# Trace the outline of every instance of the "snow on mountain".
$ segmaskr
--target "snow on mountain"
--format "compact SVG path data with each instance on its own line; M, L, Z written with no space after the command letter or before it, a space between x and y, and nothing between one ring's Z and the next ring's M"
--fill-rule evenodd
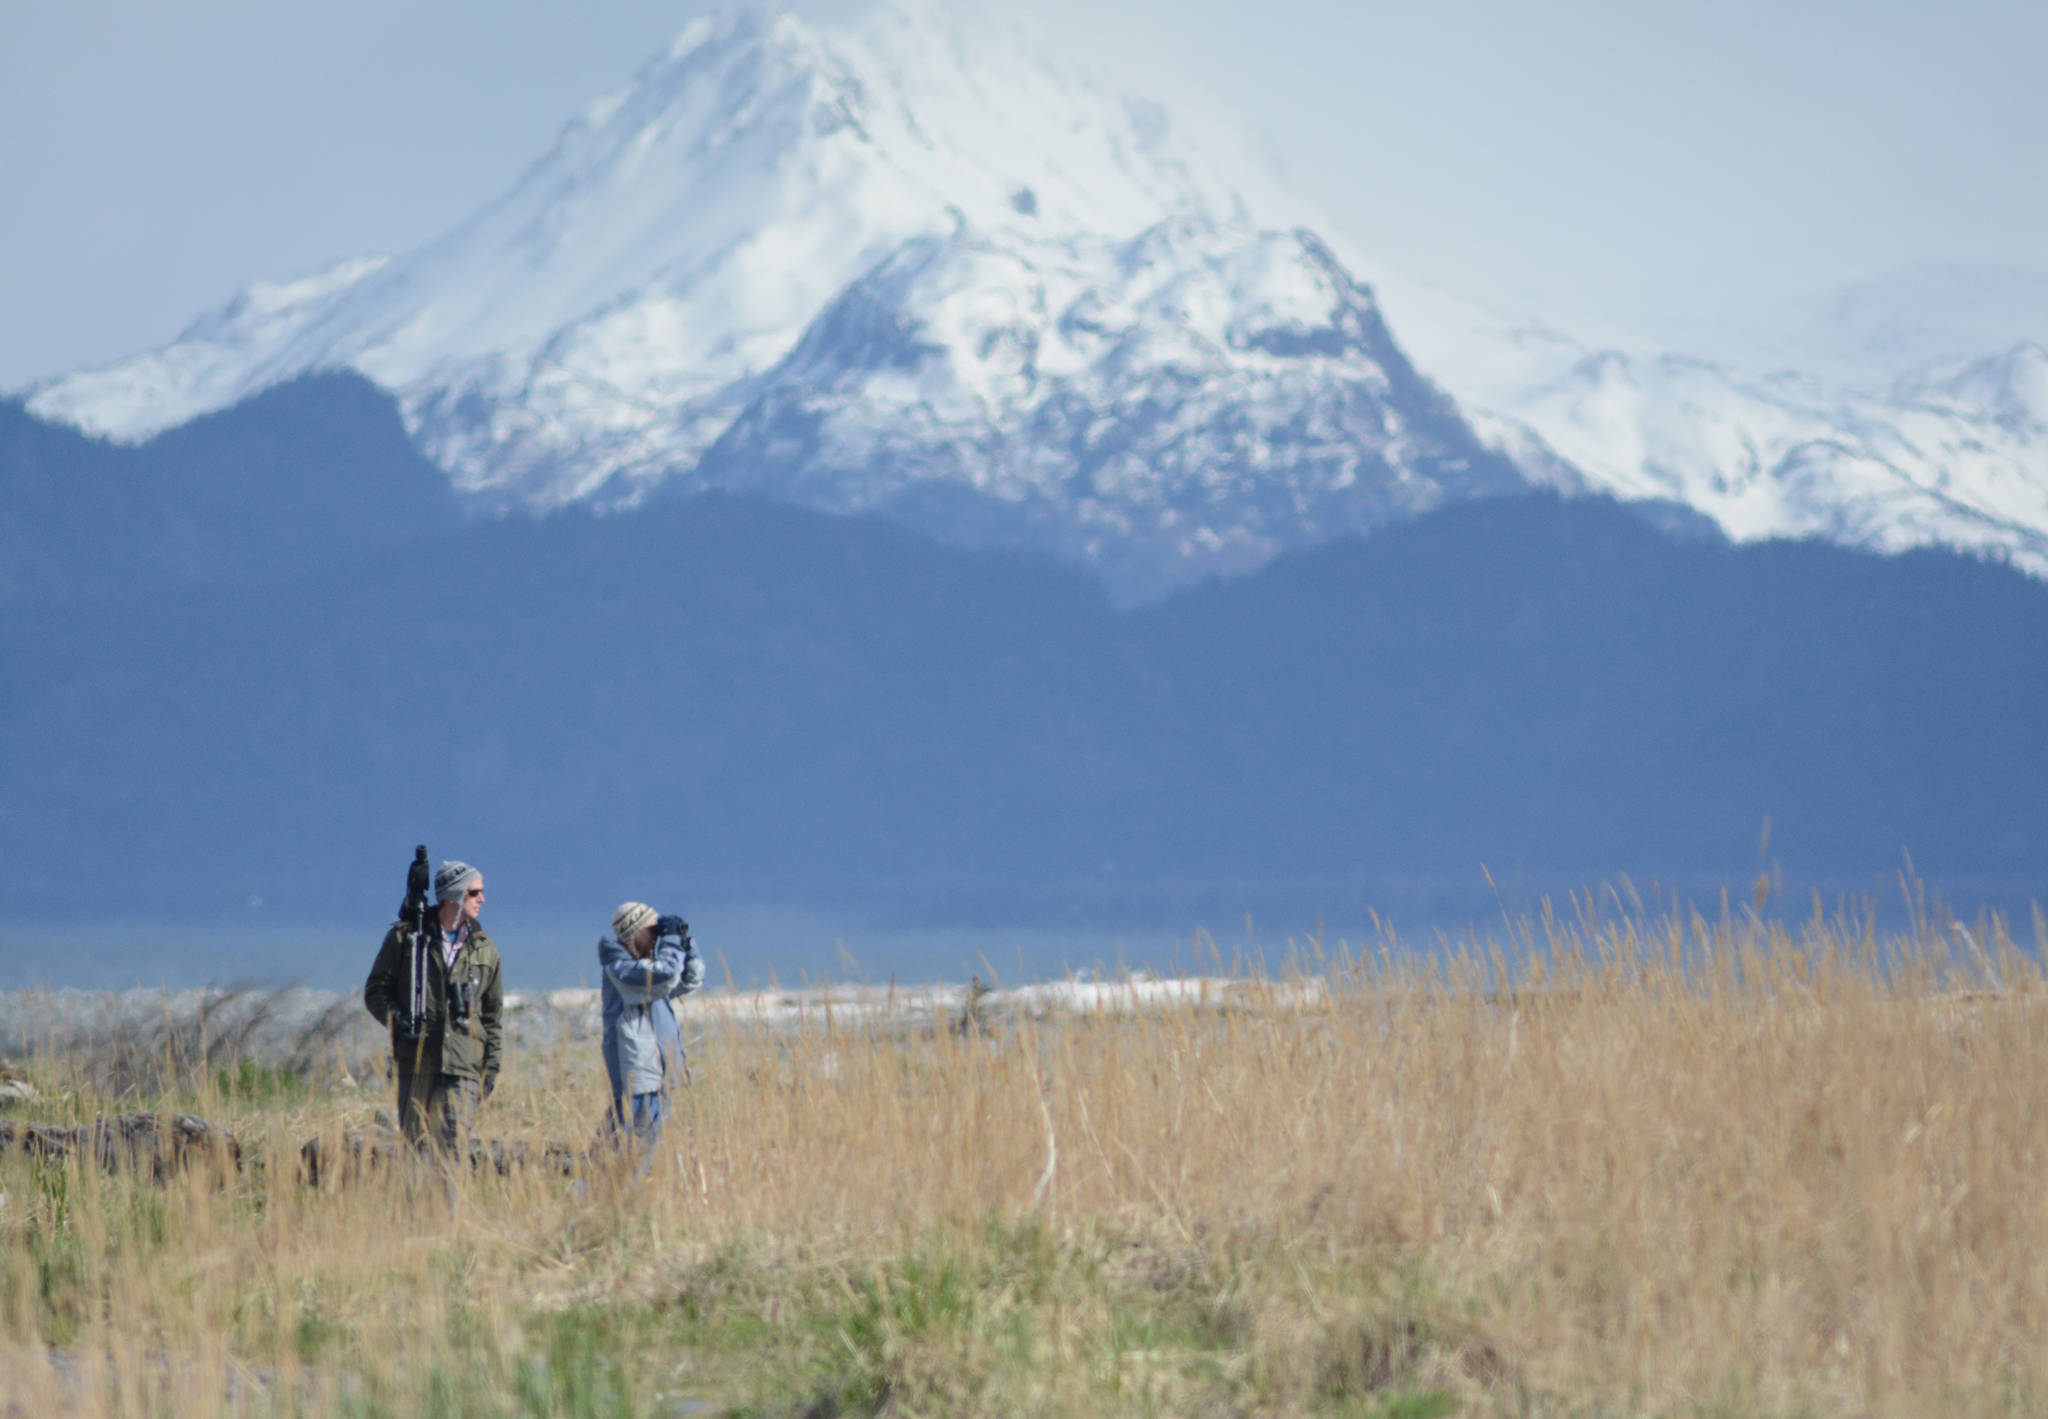
M1885 549L1933 541L1996 552L2048 574L2048 436L2040 418L2039 349L1913 376L1886 394L1844 392L1798 376L1761 377L1639 346L1595 350L1539 323L1508 321L1383 270L1331 233L1201 101L1175 109L1125 94L1005 18L954 15L934 0L878 0L832 27L749 8L695 21L625 89L590 106L504 196L437 240L400 257L353 260L297 282L256 286L164 349L32 390L32 411L119 440L139 440L308 370L350 366L398 395L412 437L466 492L494 505L635 504L657 486L756 490L831 509L878 509L953 539L1041 545L1093 561L1128 595L1146 594L1446 501L1540 483L1688 503L1737 538L1810 534Z
M295 347L306 328L355 286L389 264L385 257L350 258L297 281L254 284L224 307L195 321L170 345L99 370L81 372L46 383L31 394L28 407L42 418L68 423L117 442L132 443L230 405L266 387L312 368L316 364Z
M1311 234L1249 232L1193 216L1155 225L1129 241L1066 242L1050 248L991 240L970 231L911 244L858 281L823 313L685 484L742 485L841 511L882 510L957 537L971 524L1037 528L1036 542L1098 565L1116 589L1138 596L1156 588L1159 566L1196 574L1254 567L1282 548L1374 526L1457 499L1526 489L1516 465L1481 446L1451 400L1420 377L1394 343L1371 297Z
M1922 263L1804 293L1781 293L1685 322L1667 346L1738 368L1760 371L1797 370L1861 392L1878 393L1931 367L1972 360L2026 343L2048 345L2048 271L1988 262L1951 261Z
M2039 572L2048 572L2048 439L2043 428L2002 421L2002 405L1985 390L1961 380L1937 399L1930 393L1881 398L1840 391L1802 375L1751 376L1696 359L1590 354L1561 379L1521 395L1514 414L1597 487L1624 497L1678 500L1706 514L1736 540L1805 535L1887 551L1934 542L2003 554Z
M2048 430L2048 350L2040 344L2024 343L1991 358L1928 367L1900 381L1894 391L1895 397L1906 402L1935 406L1973 417L1989 416L2017 436L2037 435Z
M139 439L301 371L346 364L398 393L413 436L466 492L545 509L580 499L631 505L659 482L768 491L829 508L883 508L955 535L942 506L991 529L985 535L1124 564L1131 595L1264 560L1278 548L1524 481L1405 360L1365 290L1298 224L1304 212L1228 128L1195 129L1157 103L1124 95L1015 31L973 31L926 0L876 4L837 29L750 9L696 21L624 91L592 106L507 195L434 243L396 260L355 262L290 287L258 289L154 355L57 381L33 393L32 410L118 439Z
M1925 366L1968 359L2023 343L2048 344L2048 273L1988 263L1929 263L1836 288L1795 316L1795 326L1785 337L1786 348L1812 363L1880 380L1909 376Z
M1013 35L971 34L926 0L874 5L842 30L820 31L788 15L743 8L694 22L623 91L594 103L507 194L437 241L397 260L352 262L292 287L261 288L194 326L165 352L55 381L34 393L33 410L121 440L138 440L305 368L347 363L421 408L420 433L467 489L506 488L545 504L585 494L623 451L688 463L687 433L735 407L731 384L773 365L831 296L906 240L969 225L998 232L1130 234L1180 211L1204 211L1241 220L1251 208L1285 209L1256 168L1219 169L1214 139L1196 145L1158 108L1057 69ZM557 455L595 438L605 453L581 473L551 467Z
M1814 537L1887 552L1931 543L2003 557L2037 575L2048 575L2048 389L2039 347L2025 346L1989 360L1930 369L1877 394L1791 372L1759 376L1703 360L1652 351L1583 351L1570 366L1521 385L1452 374L1445 383L1466 402L1484 436L1531 468L1545 455L1567 463L1590 488L1624 498L1679 501L1708 516L1731 538Z
M1632 341L1592 348L1537 321L1514 321L1424 287L1382 277L1373 284L1395 332L1423 370L1455 397L1486 443L1515 460L1530 478L1621 497L1685 503L1735 540L1810 536L1884 552L1932 544L2004 557L2036 575L2048 575L2048 419L2044 419L2040 346L2025 345L1989 359L1931 365L1882 389L1793 371L1762 375Z

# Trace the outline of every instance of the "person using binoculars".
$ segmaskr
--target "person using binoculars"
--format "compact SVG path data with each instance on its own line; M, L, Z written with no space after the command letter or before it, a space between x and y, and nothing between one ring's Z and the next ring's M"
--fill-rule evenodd
M682 1070L680 1034L669 1001L701 988L704 966L681 916L661 915L643 902L626 902L612 914L612 932L597 943L602 985L603 1053L611 1090L610 1132L620 1142L634 1141L641 1150L638 1172L648 1172L662 1128L670 1070Z
M406 1138L418 1147L430 1136L444 1152L452 1152L473 1123L478 1104L493 1091L502 1062L502 961L479 919L485 898L483 878L476 868L461 861L443 861L431 879L437 911L426 909L423 880L408 885L408 907L387 933L365 985L364 1002L371 1015L390 1029L400 1122ZM424 880L424 851L415 875Z

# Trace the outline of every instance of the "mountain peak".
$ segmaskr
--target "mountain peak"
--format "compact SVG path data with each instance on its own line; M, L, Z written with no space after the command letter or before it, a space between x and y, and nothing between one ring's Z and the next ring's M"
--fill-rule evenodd
M837 291L905 241L970 226L1034 236L1132 235L1170 216L1198 211L1240 220L1257 207L1288 226L1298 208L1241 145L1196 139L1159 104L1120 92L1010 18L969 18L928 0L872 0L823 24L768 6L741 6L694 20L623 89L588 106L510 189L447 234L389 262L360 261L285 287L304 296L281 304L256 287L164 351L49 382L30 394L33 411L121 441L138 440L308 369L349 365L402 396L410 416L451 396L471 411L467 429L424 434L430 450L467 487L531 487L534 467L562 463L561 447L519 458L509 479L483 466L475 436L498 448L505 421L482 408L534 395L551 421L619 402L657 410L662 439L719 417L701 398L771 367ZM580 496L590 479L571 478L542 500ZM597 419L617 434L615 406Z

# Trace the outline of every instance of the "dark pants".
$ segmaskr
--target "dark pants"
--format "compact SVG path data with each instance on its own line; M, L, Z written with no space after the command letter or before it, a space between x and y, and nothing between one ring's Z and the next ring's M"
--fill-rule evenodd
M452 1153L473 1124L481 1093L480 1082L446 1074L416 1075L399 1072L397 1105L405 1138L418 1147L430 1138L443 1151Z

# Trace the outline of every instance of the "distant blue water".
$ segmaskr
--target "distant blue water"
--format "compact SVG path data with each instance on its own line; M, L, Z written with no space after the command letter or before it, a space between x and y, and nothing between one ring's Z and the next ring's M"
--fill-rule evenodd
M1213 973L1238 969L1278 970L1293 958L1394 947L1424 951L1444 937L1514 945L1549 900L1558 918L1573 921L1588 889L1578 883L1484 880L1274 887L1185 887L1127 899L987 896L849 906L732 904L687 911L715 982L750 987L824 982L960 982L972 975L1010 984L1083 972ZM82 918L60 923L0 923L0 989L168 987L239 983L359 988L389 922L319 923L249 918L193 924ZM595 943L607 922L505 908L484 918L506 961L508 989L531 990L595 984ZM1895 874L1859 882L1777 883L1763 912L1796 926L1811 918L1817 893L1825 915L1849 912L1896 931L1911 922L1906 891ZM2033 902L2048 901L2043 885L2020 882L1921 884L1913 888L1937 924L2001 913L2021 947L2034 949ZM1679 901L1709 916L1750 911L1753 882L1701 880L1677 886L1623 883L1590 892L1601 915L1659 915Z
M1275 969L1288 951L1288 932L1236 925L1236 935L1217 938L1198 928L1182 931L1027 925L885 925L800 911L743 908L702 913L692 923L693 936L706 955L711 983L748 987L828 982L963 982L973 975L1006 983L1054 978L1073 972L1194 971L1230 969L1234 957L1267 956ZM329 926L188 926L109 922L62 927L0 925L0 989L61 988L184 987L242 982L353 989L363 982L387 923L367 922L358 930ZM597 984L595 943L605 924L522 920L509 914L485 920L506 961L507 988L529 990ZM1301 940L1315 930L1312 919L1300 925Z

